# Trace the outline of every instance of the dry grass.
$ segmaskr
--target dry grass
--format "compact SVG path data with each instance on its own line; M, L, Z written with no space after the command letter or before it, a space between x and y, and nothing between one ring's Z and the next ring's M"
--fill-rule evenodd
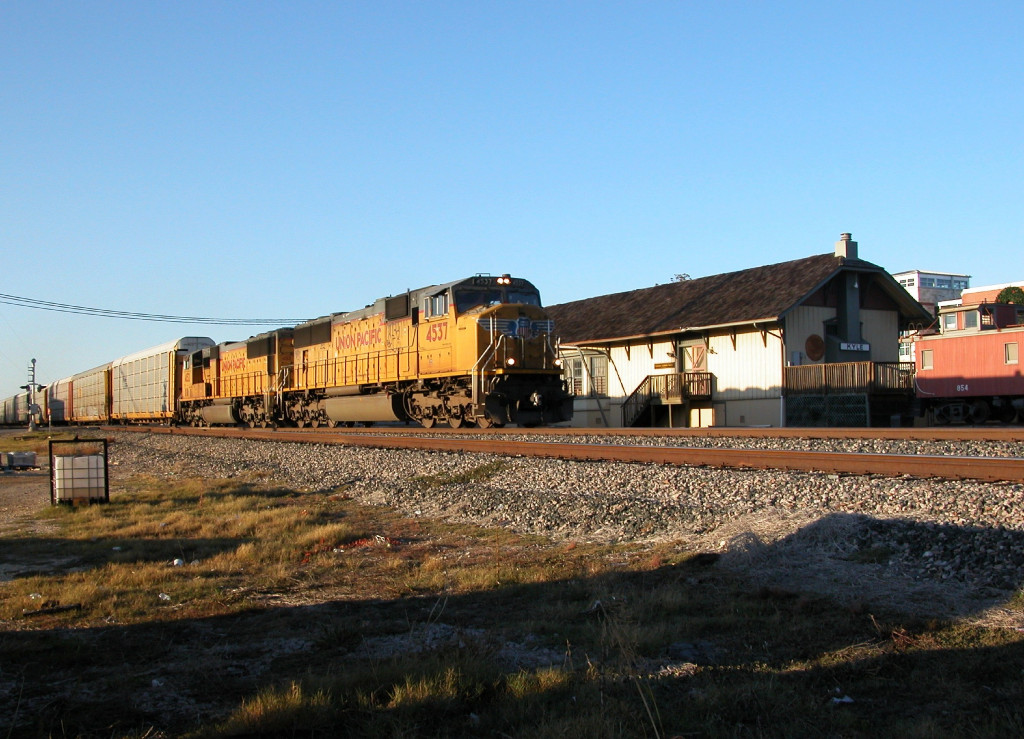
M565 543L399 515L388 510L358 505L342 489L326 496L237 481L135 479L103 506L46 509L61 534L46 538L5 536L1 556L37 564L0 587L0 733L12 736L476 736L584 737L757 736L1004 736L1024 734L1024 633L917 617L867 604L859 607L721 567L716 556L665 543L650 547ZM768 558L759 550L749 560L760 568ZM1024 609L1019 598L1005 607Z

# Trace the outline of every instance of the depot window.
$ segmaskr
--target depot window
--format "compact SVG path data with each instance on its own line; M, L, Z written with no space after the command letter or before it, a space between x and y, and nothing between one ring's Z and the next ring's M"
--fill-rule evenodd
M605 356L594 356L590 358L590 389L592 394L601 395L607 395L608 387L608 358Z
M567 359L565 363L565 377L569 384L571 393L578 396L607 396L608 388L608 357L603 355L592 355L587 357L573 358Z
M1018 364L1018 344L1014 342L1004 344L1004 358L1006 364Z

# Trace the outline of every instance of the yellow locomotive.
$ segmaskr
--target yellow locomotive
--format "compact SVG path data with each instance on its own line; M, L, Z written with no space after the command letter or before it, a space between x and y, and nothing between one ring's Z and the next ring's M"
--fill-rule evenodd
M264 426L279 423L312 426L412 420L428 428L442 422L451 426L534 425L571 420L573 400L565 388L551 321L541 306L539 292L529 281L509 276L481 275L383 298L361 310L335 314L238 342L205 348L185 359L180 419L192 425L234 423Z

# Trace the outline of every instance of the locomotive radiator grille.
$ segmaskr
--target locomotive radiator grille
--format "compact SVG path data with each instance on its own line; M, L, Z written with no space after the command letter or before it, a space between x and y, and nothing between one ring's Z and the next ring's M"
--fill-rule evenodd
M543 335L551 335L554 330L554 322L550 320L531 320L527 318L518 319L489 317L477 319L478 326L491 333L497 333L516 338L536 338Z

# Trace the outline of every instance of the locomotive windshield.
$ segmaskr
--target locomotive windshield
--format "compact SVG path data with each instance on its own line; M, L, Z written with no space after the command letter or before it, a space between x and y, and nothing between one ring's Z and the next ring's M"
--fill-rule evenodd
M479 306L486 307L506 303L535 305L540 307L540 300L539 293L535 290L491 288L484 289L462 289L455 291L454 295L458 313L463 313Z

